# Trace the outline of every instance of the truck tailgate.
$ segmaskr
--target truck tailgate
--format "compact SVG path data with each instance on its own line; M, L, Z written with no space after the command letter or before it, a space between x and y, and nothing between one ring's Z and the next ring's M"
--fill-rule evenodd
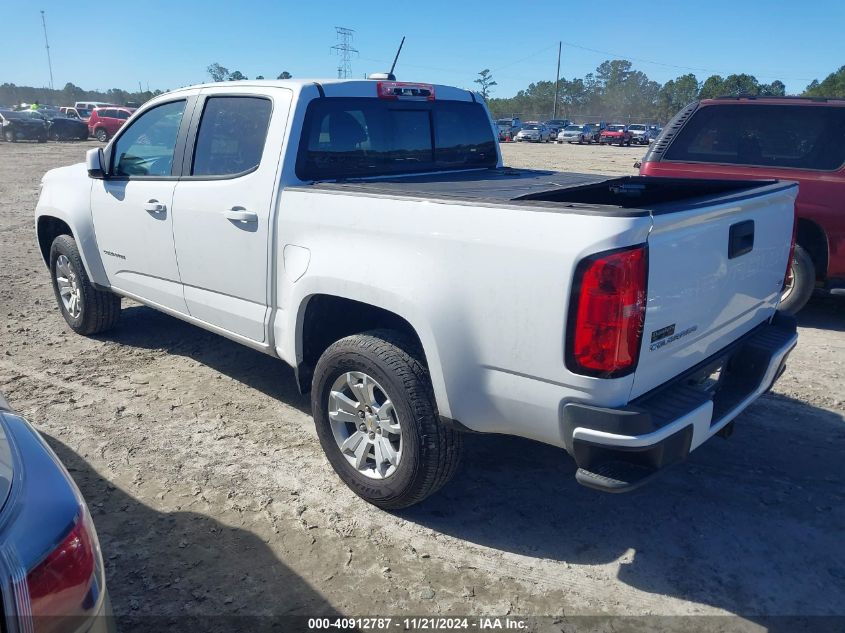
M794 204L798 186L787 182L751 190L703 205L691 204L688 209L668 208L653 210L653 227L648 239L649 267L646 310L640 359L635 373L631 397L638 397L710 357L773 315L777 306L786 270L794 219Z

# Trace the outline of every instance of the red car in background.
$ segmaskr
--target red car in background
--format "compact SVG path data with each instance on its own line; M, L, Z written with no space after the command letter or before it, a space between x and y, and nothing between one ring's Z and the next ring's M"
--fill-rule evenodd
M845 295L845 99L785 97L725 97L692 103L675 116L646 154L640 168L640 175L663 177L745 179L751 178L792 180L800 183L796 204L796 244L793 260L785 282L780 310L794 314L803 307L817 288Z
M123 125L135 109L122 107L102 107L92 110L88 122L88 127L90 135L102 142L107 142Z
M630 146L634 135L628 130L627 126L620 124L610 124L600 133L599 140L600 144L617 144L621 146L625 145Z

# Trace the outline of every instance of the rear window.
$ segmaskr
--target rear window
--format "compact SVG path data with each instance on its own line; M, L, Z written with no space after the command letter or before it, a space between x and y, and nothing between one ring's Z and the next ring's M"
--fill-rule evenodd
M496 141L486 112L480 104L454 101L407 102L365 98L321 98L310 102L306 114L296 167L297 176L303 180L328 179L361 176L376 176L427 171L495 166L497 162Z
M845 163L845 108L837 107L778 105L721 105L701 107L681 130L663 156L667 160L820 170L836 170Z

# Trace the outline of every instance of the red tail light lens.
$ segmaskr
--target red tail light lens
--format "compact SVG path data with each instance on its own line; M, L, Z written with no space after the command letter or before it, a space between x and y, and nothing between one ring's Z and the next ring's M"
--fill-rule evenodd
M567 364L570 370L576 373L609 378L629 374L635 369L638 361L646 303L647 253L645 245L632 248L606 252L585 259L577 267L571 307L567 346Z
M67 626L67 620L88 614L97 606L101 590L99 577L95 539L86 520L81 515L71 531L48 556L28 573L26 580L30 601L30 606L36 633L53 633Z

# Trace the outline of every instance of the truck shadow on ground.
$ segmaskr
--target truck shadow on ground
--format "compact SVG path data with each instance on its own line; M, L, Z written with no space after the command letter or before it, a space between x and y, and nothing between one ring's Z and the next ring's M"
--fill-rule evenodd
M309 415L311 411L309 398L299 393L292 368L280 360L145 306L124 306L117 328L99 337L101 339L142 349L163 350L167 353L190 358L273 398L284 402Z
M818 294L811 298L810 302L797 314L798 326L823 330L830 330L840 332L845 331L845 296Z
M306 629L300 618L339 614L300 577L279 560L271 549L256 535L246 530L227 526L205 515L187 511L159 512L112 486L82 457L58 440L45 434L45 439L68 469L91 509L106 564L107 583L118 629L121 633L159 631L281 631Z
M845 532L845 423L840 415L784 397L766 396L739 417L735 434L727 442L716 437L653 483L628 495L612 495L583 488L574 481L575 465L561 450L524 440L502 436L466 435L467 453L462 471L448 487L424 504L401 513L404 518L453 537L514 554L581 565L599 565L620 561L617 580L643 591L714 606L736 614L845 615L845 553L840 536Z

